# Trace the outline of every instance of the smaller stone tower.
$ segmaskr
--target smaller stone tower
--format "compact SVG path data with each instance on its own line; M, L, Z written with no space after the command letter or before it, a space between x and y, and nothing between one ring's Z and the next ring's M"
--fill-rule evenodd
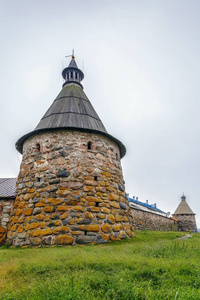
M186 199L185 195L183 194L182 198L181 196L181 201L179 205L175 211L173 215L178 221L178 227L179 231L183 231L188 232L190 231L195 232L197 229L195 215L189 206L185 199Z

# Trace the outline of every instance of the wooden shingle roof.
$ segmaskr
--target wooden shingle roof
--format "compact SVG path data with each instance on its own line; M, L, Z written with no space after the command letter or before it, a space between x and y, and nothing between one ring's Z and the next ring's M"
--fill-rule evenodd
M15 198L15 191L17 178L0 178L0 198Z
M103 124L83 90L79 85L72 83L64 86L64 87L53 103L42 118L35 130L57 128L64 128L68 127L92 130L96 130L102 132L107 133L107 132Z
M102 134L102 135L106 136L115 142L119 146L120 152L120 156L122 157L126 154L126 149L124 145L118 140L109 134L107 132L103 124L91 103L84 92L80 83L84 76L81 70L78 69L76 63L73 58L68 67L63 70L62 74L66 81L63 85L63 88L52 104L42 118L36 127L35 130L25 135L18 140L16 144L16 148L21 154L23 150L23 144L26 139L41 132L52 130L64 129L90 132Z

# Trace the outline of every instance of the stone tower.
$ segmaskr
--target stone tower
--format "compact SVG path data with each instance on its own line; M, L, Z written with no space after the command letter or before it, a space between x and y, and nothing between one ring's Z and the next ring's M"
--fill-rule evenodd
M119 140L108 134L104 126L84 92L81 83L84 77L83 72L78 68L73 55L69 66L63 70L62 75L65 81L61 91L34 130L20 138L16 144L17 150L23 155L16 187L16 198L7 235L7 243L14 246L23 246L28 245L35 246L42 245L103 243L133 236L133 228L131 224L131 215L125 191L120 159L125 155L126 151L125 147Z
M190 231L195 232L197 229L196 221L195 219L195 215L189 206L185 199L187 198L183 195L181 198L181 201L179 205L175 211L173 215L178 221L178 227L179 231L183 231L188 232Z

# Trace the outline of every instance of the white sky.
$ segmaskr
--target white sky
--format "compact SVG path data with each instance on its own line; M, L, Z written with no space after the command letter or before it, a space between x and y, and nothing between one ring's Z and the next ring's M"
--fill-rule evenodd
M127 154L122 161L126 190L132 196L138 196L141 201L149 200L149 203L156 203L160 209L173 213L179 203L183 191L191 208L197 215L197 223L200 228L200 203L199 199L200 165L200 97L200 62L199 58L200 54L200 1L176 0L129 0L84 0L54 0L18 0L12 1L0 0L0 129L1 146L0 151L0 177L17 177L21 155L14 149L17 139L35 128L39 121L60 91L63 82L61 77L62 59L65 67L70 61L64 56L71 54L73 47L79 68L84 68L85 78L83 82L84 90L104 124L108 132L123 142L127 149Z

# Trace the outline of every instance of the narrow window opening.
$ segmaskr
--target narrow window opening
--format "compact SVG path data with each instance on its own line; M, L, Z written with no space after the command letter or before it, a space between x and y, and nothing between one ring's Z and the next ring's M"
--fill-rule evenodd
M37 182L41 182L41 178L37 177Z
M94 176L94 181L97 181L98 180L97 176Z
M67 80L69 80L69 74L67 72Z
M78 79L78 76L76 72L75 74L75 78Z
M116 153L116 160L118 160L118 153Z
M73 78L73 72L71 72L71 78Z
M92 148L92 143L90 142L88 142L88 150L91 150Z
M36 144L36 150L40 152L40 144Z
M99 207L99 202L96 202L95 207Z

